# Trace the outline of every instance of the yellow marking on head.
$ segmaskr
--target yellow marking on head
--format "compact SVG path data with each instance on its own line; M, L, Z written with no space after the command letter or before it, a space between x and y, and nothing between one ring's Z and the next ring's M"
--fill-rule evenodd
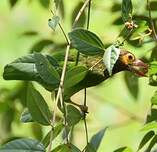
M127 53L121 55L120 59L122 63L124 63L126 65L132 65L135 60L135 56L131 53L127 52Z

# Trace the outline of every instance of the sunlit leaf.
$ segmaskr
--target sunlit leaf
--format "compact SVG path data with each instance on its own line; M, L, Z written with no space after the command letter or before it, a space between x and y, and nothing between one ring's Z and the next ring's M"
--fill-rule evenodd
M146 144L150 141L150 140L155 134L155 132L154 131L150 131L146 133L141 141L139 145L138 150L142 149L145 145Z
M59 23L60 19L59 16L53 16L52 19L49 19L48 22L49 27L55 31L56 28Z
M31 139L23 138L21 139L17 139L10 142L4 145L0 148L0 152L45 152L45 147L44 149L43 143L42 145L39 141Z
M30 122L34 122L33 121L32 117L29 111L27 110L29 109L25 109L22 113L21 116L20 121L24 123Z
M144 126L141 130L142 131L148 131L153 130L157 130L157 122L153 121L149 123L148 123L145 125Z
M101 130L93 136L92 137L90 141L90 144L94 147L95 151L97 151L104 136L104 134L106 130L107 129L103 129Z
M103 54L104 52L104 46L102 42L97 35L87 30L81 29L77 29L73 30L73 31L69 33L69 37L71 41L73 47L77 49L80 52L87 55L96 55Z
M85 77L87 73L87 68L83 66L76 66L74 67L68 71L67 72L65 76L64 88L69 88L75 85L85 78Z
M124 22L128 21L132 15L132 4L131 0L123 0L122 3L122 9L121 7L122 14L122 18Z
M71 126L75 125L81 120L82 116L82 115L78 109L71 105L68 105L67 108L67 122L69 126Z
M110 76L112 75L112 71L115 64L119 57L120 51L120 49L115 47L116 46L112 45L106 49L103 57L103 61L108 71Z
M30 84L28 88L27 95L27 105L28 109L32 116L33 120L41 124L46 125L50 125L50 120L52 116L49 109L47 104L46 102L39 92Z

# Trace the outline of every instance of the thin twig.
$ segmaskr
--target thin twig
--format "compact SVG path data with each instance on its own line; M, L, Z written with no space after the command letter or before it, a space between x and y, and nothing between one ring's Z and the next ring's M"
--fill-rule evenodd
M63 111L64 117L65 132L66 142L68 143L69 142L67 128L67 114L66 107L65 103L63 99L63 94L62 89L60 95L60 100L62 104L63 108L64 113Z
M86 119L86 113L84 111L84 124L85 128L86 140L87 145L88 143L88 131ZM88 106L86 104L87 101L86 100L87 93L86 92L86 87L84 90L84 106Z
M151 13L150 1L148 0L147 1L147 5L149 13L149 17L150 21L153 34L154 40L157 41L157 35L154 25Z
M78 13L75 19L72 27L76 27L75 26L83 12L91 0L86 0Z
M60 97L60 94L62 94L62 90L64 82L64 81L66 70L68 59L70 48L70 41L66 35L63 28L59 22L59 26L67 42L67 45L65 55L64 63L62 72L59 86L56 98L54 102L54 108L53 113L52 122L51 124L53 128L55 124L56 114L57 105ZM48 152L52 151L51 150L52 145L52 141L50 141L49 148L48 147L49 151ZM53 13L52 10L51 12Z
M61 24L62 23L58 23L59 26L67 42L67 44L70 44L70 41L65 32ZM55 15L53 11L51 9L51 13L54 15Z
M76 67L78 65L80 53L78 50L77 53L75 65Z
M84 123L86 138L86 142L87 146L89 142L88 139L88 129L86 119L86 114L84 111ZM92 0L89 0L88 5L88 10L87 23L87 31L89 29L90 17L91 1ZM84 92L84 106L87 107L87 90L85 87Z
M89 22L90 24L90 16L91 4L91 0L90 0L88 4L88 9L87 22L87 31L89 28L89 24L90 26Z
M89 68L89 70L91 70L92 71L94 67L98 65L103 59L104 58L102 58L98 60L94 65Z

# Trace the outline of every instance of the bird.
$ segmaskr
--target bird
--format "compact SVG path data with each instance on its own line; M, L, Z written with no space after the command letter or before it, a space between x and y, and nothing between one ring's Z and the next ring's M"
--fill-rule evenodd
M112 72L112 76L110 76L108 71L105 66L102 60L100 59L103 57L101 56L97 56L93 57L93 56L85 58L86 57L80 57L80 61L82 64L86 64L86 66L90 69L90 67L94 64L100 60L101 60L101 62L93 68L91 69L93 70L89 70L87 74L84 79L74 86L65 90L64 91L64 96L65 100L70 101L71 101L70 97L79 91L85 88L91 87L95 86L99 84L116 74L123 71L129 71L139 77L145 77L148 72L148 64L139 59L135 57L135 55L126 49L122 49L124 48L120 49L120 53L119 57L114 66Z

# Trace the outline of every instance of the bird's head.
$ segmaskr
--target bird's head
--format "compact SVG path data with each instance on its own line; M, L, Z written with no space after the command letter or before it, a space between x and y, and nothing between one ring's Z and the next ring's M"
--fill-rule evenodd
M116 63L113 69L113 74L117 73L121 71L129 71L133 73L138 76L146 76L146 74L148 71L148 65L139 59L138 59L130 52L125 50L121 50L119 57L119 58ZM106 73L104 70L104 74Z

